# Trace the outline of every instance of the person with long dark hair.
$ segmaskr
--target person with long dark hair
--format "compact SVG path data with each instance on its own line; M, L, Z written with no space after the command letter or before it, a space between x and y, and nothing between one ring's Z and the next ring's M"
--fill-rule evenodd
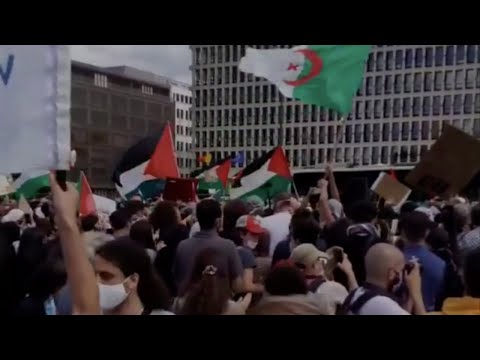
M153 228L148 220L137 220L130 228L130 239L138 245L146 250L153 263L157 255L155 243L153 237Z
M207 248L199 253L195 260L190 280L181 292L181 297L176 300L175 306L177 314L188 315L244 315L251 301L251 295L248 294L238 302L235 302L231 299L232 291L228 269L228 265L219 252L211 248Z
M238 246L242 246L242 240L240 237L236 227L237 220L241 217L250 213L248 204L244 201L240 199L235 199L227 202L223 208L222 229L219 234L223 238L231 240Z
M163 279L172 295L176 294L177 290L173 276L172 269L178 245L183 240L189 238L189 229L182 223L180 213L175 203L167 201L162 201L157 204L150 216L149 220L154 233L158 233L158 243L163 245L159 248L154 263L154 267Z
M172 313L165 311L171 307L167 288L155 272L148 256L144 249L129 240L119 239L105 244L97 250L94 262L95 269L99 283L100 306L104 314L109 315L167 315Z

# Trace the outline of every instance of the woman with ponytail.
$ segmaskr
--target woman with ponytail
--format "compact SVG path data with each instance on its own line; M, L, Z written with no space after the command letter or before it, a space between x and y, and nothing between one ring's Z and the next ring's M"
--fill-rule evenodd
M229 281L228 265L216 250L208 248L198 254L192 272L190 282L181 293L182 296L177 299L174 306L177 314L186 315L244 315L251 301L251 294L248 294L236 302L231 299L232 293L231 285Z

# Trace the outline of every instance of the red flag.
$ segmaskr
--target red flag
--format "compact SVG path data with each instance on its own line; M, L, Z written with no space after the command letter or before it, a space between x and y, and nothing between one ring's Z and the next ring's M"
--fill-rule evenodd
M92 191L84 173L81 171L80 186L80 191L79 212L81 217L96 213L96 207L95 202Z
M282 148L283 147L277 147L274 152L270 160L268 167L268 171L276 173L280 176L290 179L293 177L290 170L289 162Z
M227 188L228 180L232 162L231 163L231 159L228 159L228 160L224 162L217 167L216 172L218 178L222 183L225 190Z
M153 154L144 172L145 175L150 175L156 178L180 178L180 173L177 166L176 155L170 124L164 127L165 128Z

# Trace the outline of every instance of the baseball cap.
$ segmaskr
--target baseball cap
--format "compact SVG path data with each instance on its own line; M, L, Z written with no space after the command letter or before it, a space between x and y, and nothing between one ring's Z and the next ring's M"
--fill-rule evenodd
M325 265L329 258L328 254L324 252L320 251L312 244L302 244L296 247L295 247L291 254L290 259L292 261L297 265L301 265L307 267L311 267L321 258Z
M253 234L262 234L266 231L265 230L261 225L259 220L254 216L250 215L244 215L239 218L236 223L236 228L243 228L247 230L249 232Z

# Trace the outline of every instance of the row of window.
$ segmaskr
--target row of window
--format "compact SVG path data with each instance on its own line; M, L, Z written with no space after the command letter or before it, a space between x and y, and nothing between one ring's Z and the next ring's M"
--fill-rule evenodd
M177 142L176 145L176 149L177 151L186 152L190 151L192 148L192 144L190 143L181 142Z
M183 125L176 125L176 135L186 136L190 136L192 135L192 131L191 127L181 126Z
M195 65L208 64L214 64L228 62L238 62L245 54L247 45L221 45L217 46L204 46L206 47L193 46L194 50L194 57L193 62ZM285 48L289 48L294 45L248 45L251 47L259 49L264 49Z
M104 88L108 88L109 86L109 80L107 75L103 74L94 74L94 85L98 87ZM143 84L139 86L139 88L142 94L151 96L154 95L154 89L152 86Z
M88 107L100 110L109 110L113 113L118 114L131 114L135 115L156 117L160 119L165 118L170 118L173 104L164 103L166 104L150 102L118 95L109 94L99 91L89 91L86 89L81 87L73 86L71 92L71 97L72 105L78 107Z
M179 94L175 94L175 100L176 102L180 102L186 104L192 104L192 97L190 96Z
M389 165L396 165L417 163L424 154L428 151L429 147L425 145L420 146L416 145L408 146L360 147L337 148L335 156L336 163L340 163L351 166L363 166L384 164ZM330 159L333 148L322 149L286 149L285 151L290 163L293 167L303 167L314 166L325 163ZM267 151L245 151L246 163L250 163L264 154ZM221 159L227 156L235 156L235 153L217 152L213 152L213 159ZM197 153L198 158L202 153ZM231 165L236 168L236 163Z
M192 159L188 158L177 157L177 165L181 168L192 169L193 164L194 164Z
M362 96L417 93L424 92L451 90L456 90L480 88L480 69L460 69L453 71L449 70L445 71L423 72L391 75L365 76L363 87L359 90L358 95ZM276 102L279 98L278 92L275 86L271 85L258 85L254 86L195 90L195 107L220 106L238 105L249 104L263 104L271 102Z
M190 110L176 109L176 118L182 120L192 120L191 117L191 112Z
M439 66L444 66L480 63L480 45L440 45L433 47L418 47L414 49L396 50L383 49L375 53L371 53L367 62L367 72L377 71L406 69Z
M446 120L427 121L395 122L364 124L348 124L345 128L344 134L340 143L359 143L403 141L435 140L439 138L443 124L450 124L476 136L480 138L480 118L475 119L456 119L452 121ZM281 129L248 129L244 130L236 130L198 131L195 135L195 142L199 148L258 146L276 146L281 136ZM334 144L336 140L336 126L322 126L321 127L285 128L285 145L303 145Z
M79 108L71 107L71 119L72 125L82 126L84 127L90 125L95 128L106 129L112 128L118 131L126 131L131 132L134 134L144 134L148 132L160 132L165 122L155 118L148 119L140 117L132 117L121 115L109 114L108 112L91 110L89 111L83 108Z

